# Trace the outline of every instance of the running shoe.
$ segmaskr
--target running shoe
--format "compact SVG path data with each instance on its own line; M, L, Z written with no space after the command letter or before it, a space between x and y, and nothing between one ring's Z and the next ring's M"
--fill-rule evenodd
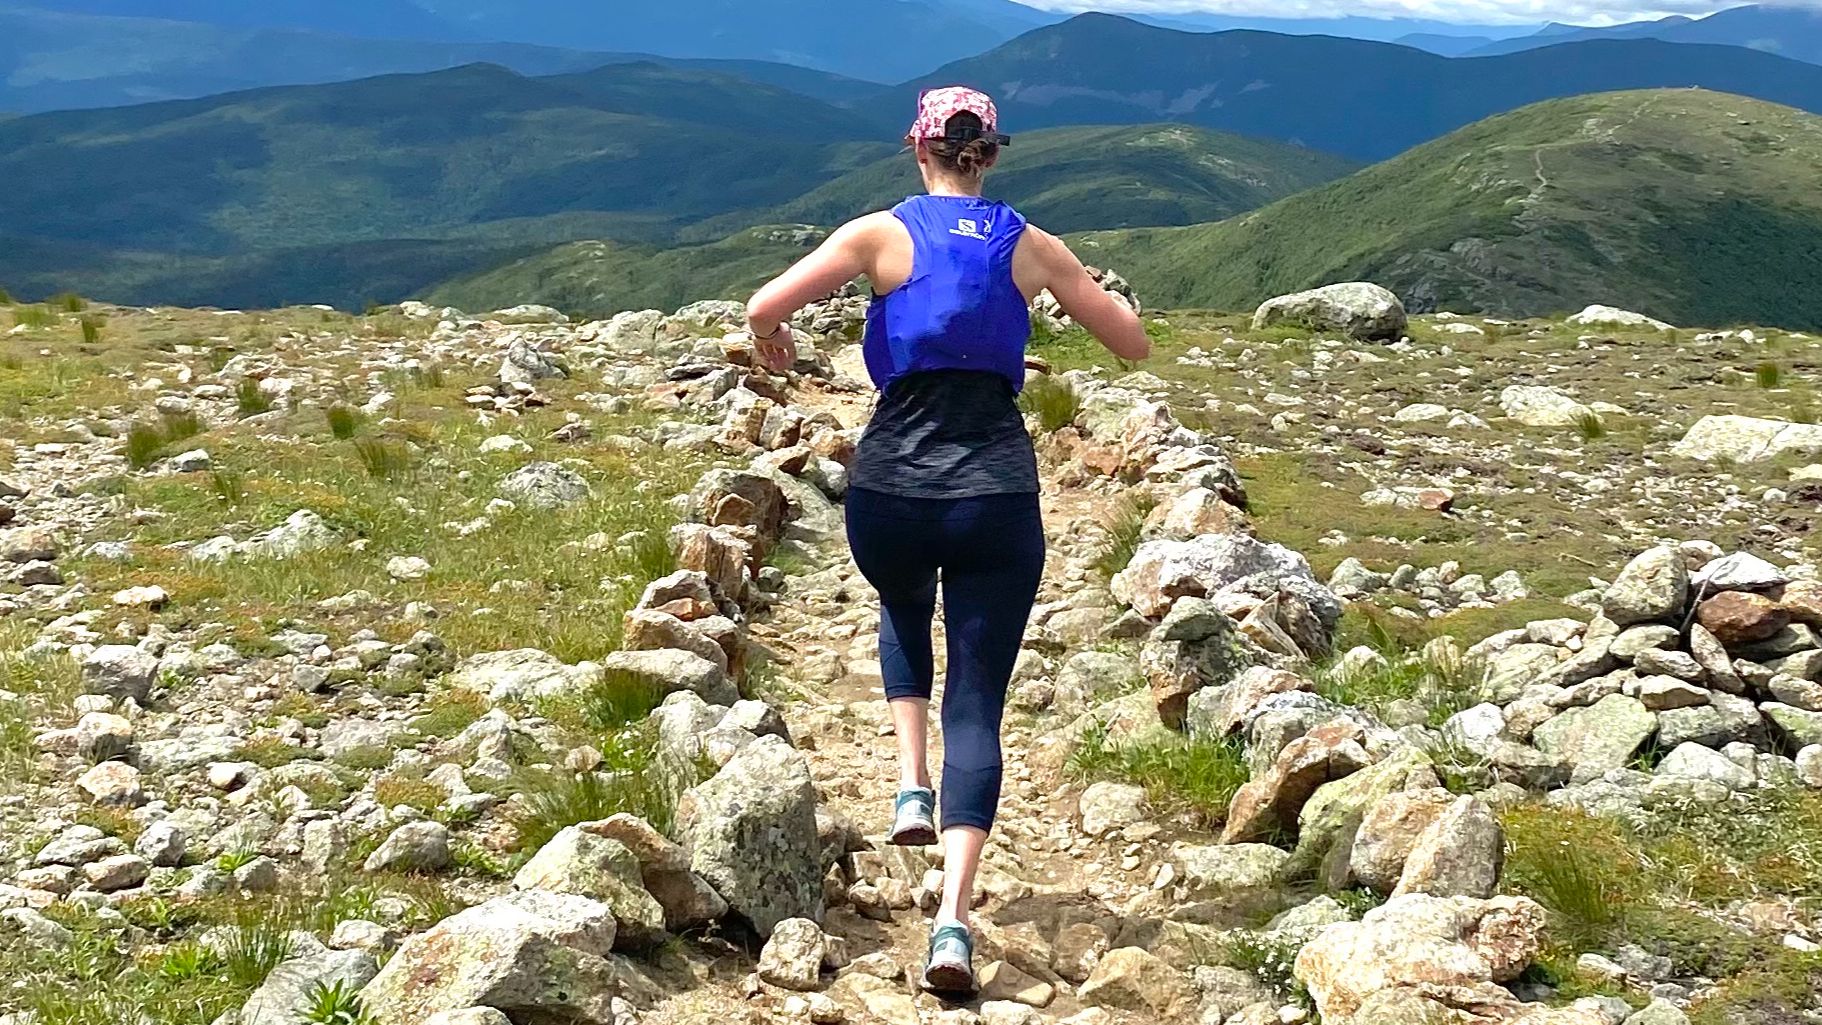
M935 792L927 788L914 788L901 791L897 796L895 806L895 823L889 840L892 844L902 846L929 846L937 843L937 834L934 817L935 811Z
M973 943L969 928L959 923L937 923L932 933L927 964L922 981L923 987L934 994L972 995L977 987L972 965Z

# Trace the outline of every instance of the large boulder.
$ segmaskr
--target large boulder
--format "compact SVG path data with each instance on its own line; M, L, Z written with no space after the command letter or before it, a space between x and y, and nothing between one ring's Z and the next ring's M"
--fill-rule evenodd
M1221 535L1209 534L1183 541L1163 540L1147 542L1136 551L1128 566L1113 578L1111 586L1114 595L1147 617L1162 617L1179 597L1212 597L1256 577L1268 577L1306 603L1330 631L1342 613L1340 600L1315 578L1304 556L1279 544L1263 542L1248 535Z
M601 666L587 663L572 666L539 649L523 648L474 654L460 661L446 678L448 687L484 692L495 702L547 697L584 690L602 678Z
M1323 868L1329 877L1346 876L1355 834L1368 810L1389 794L1405 790L1436 788L1441 785L1430 760L1421 750L1402 746L1371 766L1320 787L1303 806L1299 814L1295 868L1300 872Z
M1593 304L1566 319L1566 323L1577 326L1639 328L1660 331L1675 331L1672 325L1645 315L1612 306Z
M1368 282L1347 282L1276 297L1259 306L1252 321L1253 330L1261 330L1279 324L1299 326L1315 331L1333 331L1358 340L1396 340L1403 334L1408 322L1406 311L1397 296L1383 287Z
M540 890L581 895L601 901L612 909L616 922L616 944L622 949L637 949L652 946L666 938L664 910L643 886L640 862L626 846L617 841L573 826L563 829L537 852L514 877L513 886L523 890Z
M588 497L591 489L587 481L574 471L553 462L534 462L515 470L500 482L499 491L508 498L535 509L548 510L576 503Z
M1526 897L1498 897L1490 900L1409 893L1367 913L1360 921L1331 925L1300 951L1295 962L1295 976L1305 984L1327 1025L1385 1025L1426 1020L1421 1016L1393 1017L1385 1009L1394 1006L1434 1015L1437 1021L1502 1021L1523 1012L1522 1004L1501 984L1516 980L1540 950L1546 919L1544 909Z
M1810 454L1822 451L1822 424L1797 423L1735 415L1709 415L1699 420L1671 450L1674 455L1705 461L1756 462L1770 460L1789 453Z
M1564 427L1573 426L1593 413L1591 409L1555 388L1544 386L1513 385L1504 389L1500 396L1500 406L1507 416L1527 426L1542 427Z
M747 527L754 530L763 543L769 543L780 536L789 513L789 502L779 479L760 473L721 469L707 472L690 491L687 503L693 517L711 526Z
M1197 992L1188 979L1157 956L1142 948L1123 947L1106 952L1079 991L1080 1002L1092 1006L1110 1008L1143 1014L1150 1020L1174 1021L1192 1009L1197 999Z
M738 689L721 666L697 654L679 648L612 652L603 659L602 668L607 673L637 682L664 696L686 690L698 695L711 704L730 705L740 699Z
M436 1013L482 1007L495 1008L514 1020L593 1025L614 1025L611 1002L620 990L619 972L608 958L616 938L615 918L609 906L582 896L526 890L468 909L407 940L361 994L365 1009L381 1025L418 1025Z
M1621 694L1610 694L1590 706L1567 709L1536 728L1531 739L1536 747L1547 754L1558 756L1570 765L1578 778L1594 778L1608 770L1625 767L1633 756L1657 728L1657 719L1638 699Z
M1254 664L1254 656L1239 635L1235 623L1205 599L1187 598L1178 601L1161 625L1154 629L1140 650L1139 664L1162 722L1173 730L1184 727L1193 695L1205 689L1225 686Z
M1223 844L1272 841L1293 831L1303 807L1321 786L1355 773L1372 761L1362 742L1364 732L1360 726L1343 719L1317 728L1282 748L1270 771L1245 783L1233 797L1222 835Z
M769 936L778 923L794 917L819 921L823 913L822 864L817 832L814 785L805 757L776 736L765 736L739 750L714 777L682 795L677 812L679 834L690 857L690 869L703 878L763 936Z

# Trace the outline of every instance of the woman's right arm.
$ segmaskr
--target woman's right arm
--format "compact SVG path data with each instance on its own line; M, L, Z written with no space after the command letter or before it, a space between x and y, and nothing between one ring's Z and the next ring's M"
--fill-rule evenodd
M1151 343L1137 314L1123 302L1100 287L1072 251L1059 238L1034 228L1027 232L1032 235L1045 285L1067 315L1088 331L1116 356L1130 360L1143 360L1150 355Z

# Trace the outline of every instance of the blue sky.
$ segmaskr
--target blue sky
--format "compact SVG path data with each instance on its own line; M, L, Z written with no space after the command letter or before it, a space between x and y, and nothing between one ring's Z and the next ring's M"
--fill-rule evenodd
M1098 10L1164 14L1204 12L1261 17L1337 17L1346 15L1426 18L1456 22L1489 24L1557 22L1602 25L1682 14L1700 17L1723 7L1738 5L1714 0L1022 0L1029 5L1062 11ZM1784 5L1822 9L1822 0L1784 0Z

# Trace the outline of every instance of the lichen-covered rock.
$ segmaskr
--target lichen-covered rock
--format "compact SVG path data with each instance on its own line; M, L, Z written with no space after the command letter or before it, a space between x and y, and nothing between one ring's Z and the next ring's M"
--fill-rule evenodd
M1489 899L1497 892L1505 856L1505 832L1498 819L1483 801L1473 796L1462 796L1436 817L1416 840L1408 856L1393 898L1412 893Z
M562 830L539 850L516 874L512 884L519 889L577 894L601 901L612 909L616 922L617 943L621 949L640 949L660 943L666 936L664 910L643 887L640 862L628 848L617 841L571 826Z
M1175 1020L1193 1007L1197 999L1197 993L1190 981L1170 965L1146 950L1134 947L1124 947L1108 951L1102 956L1077 995L1084 1004L1145 1014L1166 1021Z
M1296 960L1295 975L1309 990L1325 1023L1340 1025L1375 1025L1412 1019L1388 1017L1385 1010L1393 999L1437 1003L1443 1011L1494 1008L1505 1017L1516 1017L1522 1006L1501 984L1517 978L1539 952L1546 916L1544 910L1526 897L1499 897L1489 900L1409 894L1368 912L1359 922L1332 925L1302 949Z
M820 921L823 911L822 867L815 815L815 789L805 757L779 738L768 736L741 748L715 776L682 796L677 813L679 833L690 856L690 869L705 880L763 936L769 936L778 923L793 917Z
M308 1002L315 988L339 984L352 993L366 985L377 973L378 965L373 955L363 950L326 950L289 959L272 970L242 1008L237 1025L305 1025Z
M1350 857L1352 877L1363 885L1383 895L1391 895L1403 875L1406 862L1419 839L1455 802L1455 795L1444 788L1395 792L1387 795L1370 808L1355 836Z
M463 659L445 679L449 687L486 692L494 702L550 697L583 690L601 678L601 667L590 662L572 666L539 649L524 648L501 651L476 653Z
M695 693L711 704L730 705L740 698L738 690L721 665L681 648L612 652L602 660L602 669L608 673L638 681L665 695L685 690Z
M1304 600L1330 630L1341 614L1340 600L1316 579L1303 555L1277 544L1259 541L1248 535L1208 535L1183 541L1158 540L1141 545L1126 568L1114 577L1111 586L1114 595L1147 617L1164 616L1176 599L1187 596L1210 597L1253 576L1265 576Z
M1660 546L1641 553L1623 569L1602 597L1602 608L1606 617L1621 626L1671 619L1680 613L1687 599L1689 584L1686 564L1674 547Z
M572 1022L578 1025L614 1025L611 1002L619 987L619 972L607 958L615 941L615 916L605 904L580 896L527 890L468 909L407 940L361 994L364 1006L380 1025L418 1025L436 1013L486 1007L523 1020Z
M1582 777L1591 778L1609 769L1624 767L1657 728L1658 720L1639 700L1622 694L1609 694L1590 706L1567 709L1535 729L1532 740L1541 751L1564 758Z
M804 991L817 988L826 948L826 938L816 923L807 919L793 918L778 923L762 951L757 968L758 975L765 982L788 989Z

